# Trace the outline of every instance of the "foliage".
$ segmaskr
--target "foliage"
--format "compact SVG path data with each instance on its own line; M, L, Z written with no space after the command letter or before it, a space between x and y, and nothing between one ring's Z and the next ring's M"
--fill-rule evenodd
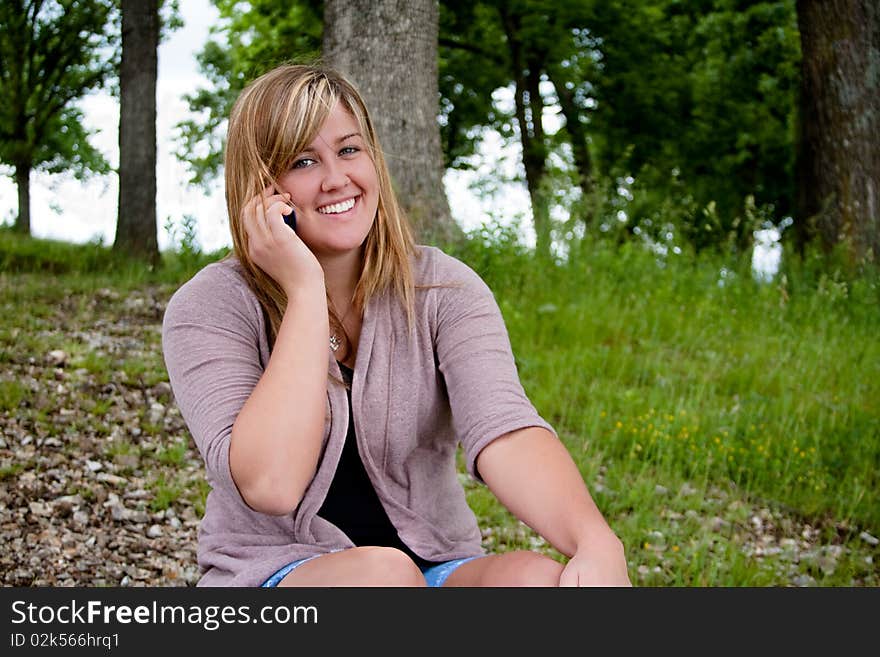
M880 272L866 270L857 278L829 274L818 264L812 274L795 261L775 280L765 284L751 275L749 260L741 256L683 253L662 256L636 242L584 239L569 244L568 257L553 264L519 251L511 234L482 231L456 254L471 264L493 289L506 320L521 377L530 398L576 453L618 469L622 478L650 469L657 483L705 481L723 488L732 485L751 499L763 500L814 519L830 517L870 529L880 525L876 493L880 468L879 349L873 337L880 319Z
M71 103L88 92L107 86L116 70L118 35L106 26L114 20L115 4L108 0L57 0L44 2L5 2L0 5L0 94L5 100L0 106L0 162L14 167L35 168L53 173L68 171L81 179L90 172L108 173L109 165L100 153L88 143L89 133L82 124L83 112Z
M5 98L0 108L0 163L10 167L19 184L28 180L32 170L71 174L80 181L93 174L107 174L112 170L103 155L88 141L92 133L83 126L83 112L75 103L84 96L101 88L117 95L120 51L120 18L118 0L52 0L45 2L30 1L0 3L0 97ZM163 0L161 21L164 35L181 26L178 0ZM22 216L29 216L28 208L19 208L18 229L27 228Z
M597 158L604 170L623 169L655 190L671 192L683 185L699 209L714 204L721 235L735 229L739 243L747 242L751 232L744 221L746 198L751 195L756 206L770 206L779 217L791 212L793 196L794 117L798 78L799 46L793 3L718 0L701 2L601 3L594 27L601 41L601 75L595 84L597 106L592 123L596 136ZM706 241L698 238L698 248Z
M468 158L475 154L480 140L480 128L487 127L495 130L510 139L515 133L512 109L499 108L492 100L494 90L509 86L511 81L509 55L503 46L504 36L498 21L497 10L491 4L452 0L440 3L439 73L441 142L443 146L445 167L469 169Z
M209 86L185 97L192 112L201 118L180 123L178 158L191 168L193 183L207 185L219 172L222 166L225 122L236 98L247 83L274 66L287 61L316 59L320 51L322 28L322 3L315 0L285 3L257 0L245 4L232 0L212 0L220 14L220 22L210 28L211 38L197 56L200 70L209 80Z
M446 0L440 4L439 84L441 136L446 167L469 168L486 130L495 130L510 144L520 144L535 212L542 216L576 209L573 219L598 229L593 221L614 199L621 178L634 178L643 194L631 212L627 234L632 235L639 219L655 212L649 205L679 195L687 209L678 217L679 234L698 248L727 248L731 234L738 250L747 251L752 233L751 217L758 213L781 218L791 211L793 192L794 114L800 52L793 1L703 0L687 3L676 0L589 2L534 0L466 2ZM270 66L289 59L312 59L320 52L321 2L251 3L250 10L231 0L216 0L222 19L198 59L211 84L187 99L200 118L181 124L180 157L189 162L196 182L206 183L222 165L222 129L231 104L245 83ZM555 110L564 120L558 132L539 130L542 115ZM498 89L515 90L519 105L506 106L498 101Z
M485 127L494 129L511 141L518 135L512 112L504 112L492 100L492 89L512 86L514 77L507 45L513 38L541 68L543 105L558 107L566 126L555 136L544 135L545 152L569 163L569 189L583 180L584 197L578 217L591 225L590 217L603 213L603 198L613 198L622 178L633 177L649 194L641 202L682 193L692 208L681 217L682 232L698 248L723 244L732 231L738 246L744 250L752 236L748 213L754 208L781 217L790 212L793 200L794 119L800 52L793 2L706 0L686 3L674 0L557 3L525 0L514 3L481 2L476 4L451 1L441 3L441 102L444 143L449 166L466 167ZM501 5L523 17L515 34L504 34L498 19ZM591 190L590 181L605 189Z

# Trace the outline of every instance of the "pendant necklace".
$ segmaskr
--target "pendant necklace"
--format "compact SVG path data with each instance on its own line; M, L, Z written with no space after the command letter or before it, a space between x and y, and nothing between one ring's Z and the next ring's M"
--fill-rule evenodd
M329 340L329 344L332 351L336 352L342 344L342 339L334 332L330 334ZM352 299L346 312L339 321L340 327L344 330L344 322L354 304Z

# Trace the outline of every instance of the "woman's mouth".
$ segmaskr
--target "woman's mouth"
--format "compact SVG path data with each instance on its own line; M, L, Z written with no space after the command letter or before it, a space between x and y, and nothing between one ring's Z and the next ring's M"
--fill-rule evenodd
M328 215L336 215L345 213L352 209L355 205L358 197L354 197L343 201L342 201L326 205L317 208L317 213Z

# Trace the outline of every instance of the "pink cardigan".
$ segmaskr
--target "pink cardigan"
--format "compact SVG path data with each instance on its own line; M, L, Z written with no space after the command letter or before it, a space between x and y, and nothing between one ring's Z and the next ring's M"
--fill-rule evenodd
M553 429L541 418L525 394L518 377L505 325L491 291L470 267L434 248L421 246L412 262L416 285L443 285L416 292L414 333L409 335L405 311L390 291L373 298L365 309L352 386L353 413L358 445L367 473L402 540L417 554L428 560L441 561L482 554L481 534L456 472L456 447L461 443L468 472L479 479L474 460L487 444L503 434L533 425ZM285 516L266 515L248 508L234 484L228 464L232 424L263 372L270 355L264 318L258 302L242 278L236 259L210 264L175 292L166 309L163 324L164 357L175 399L203 458L211 490L199 531L198 560L202 575L198 586L256 586L288 562L354 545L341 530L316 515L332 482L347 431L348 405L345 388L328 380L328 418L318 468L295 512ZM328 371L341 379L338 366L328 345Z

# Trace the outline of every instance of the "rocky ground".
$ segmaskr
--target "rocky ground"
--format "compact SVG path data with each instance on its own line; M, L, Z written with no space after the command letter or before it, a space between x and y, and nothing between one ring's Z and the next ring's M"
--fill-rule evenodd
M195 554L196 536L205 490L201 461L190 440L163 371L160 350L161 318L169 291L156 288L126 295L104 288L94 293L61 298L56 307L40 308L23 329L7 329L2 380L6 382L6 407L20 397L17 406L4 412L0 421L0 531L2 584L14 586L188 586L198 580ZM26 342L30 349L9 348Z
M202 464L174 402L160 353L161 318L172 288L154 287L123 292L108 288L75 291L55 290L44 305L22 306L34 281L7 278L2 283L21 287L21 294L5 292L0 339L0 584L7 586L192 586L198 579L195 551L198 525L207 491ZM675 584L674 570L688 558L675 543L675 531L723 537L747 558L773 560L777 565L774 583L797 586L822 585L822 575L834 572L842 558L859 562L856 584L878 585L873 559L879 540L866 531L853 538L856 551L807 522L762 504L751 506L716 489L717 504L700 503L686 509L666 504L658 514L670 532L653 531L641 545L629 547L634 584ZM489 550L528 546L549 551L548 546L523 525L514 522L484 528L484 543ZM699 493L681 490L676 500ZM593 492L602 493L602 481L596 481ZM656 490L659 499L671 492Z

